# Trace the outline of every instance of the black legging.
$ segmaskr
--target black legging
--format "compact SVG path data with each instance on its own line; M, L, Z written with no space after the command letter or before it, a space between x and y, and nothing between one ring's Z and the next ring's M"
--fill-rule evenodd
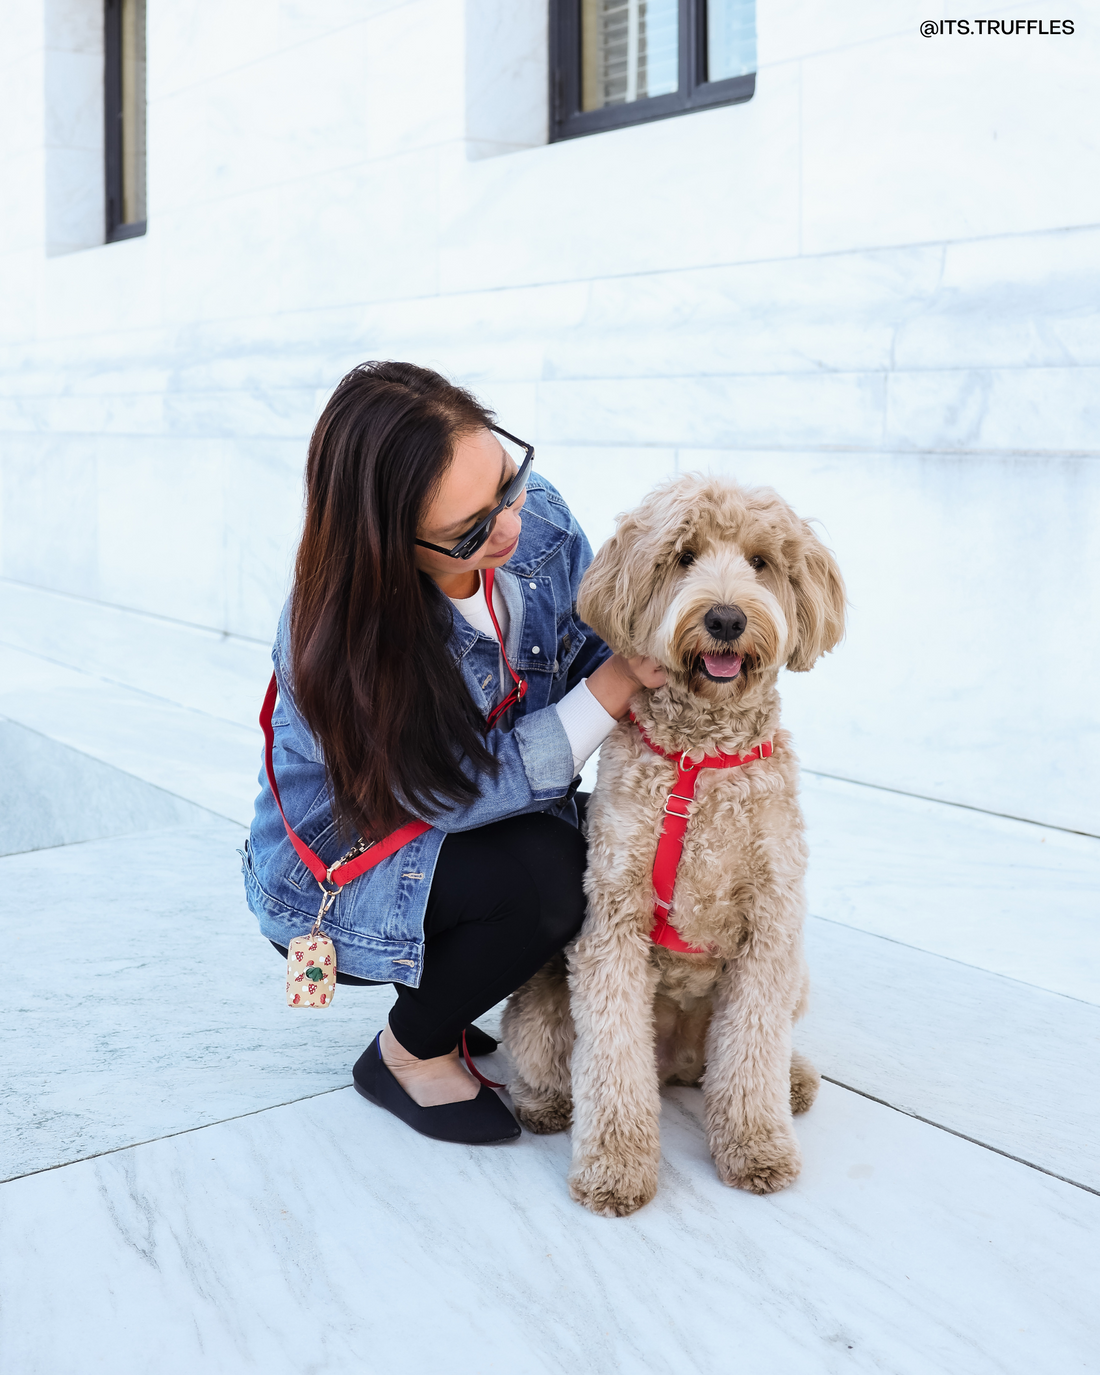
M464 1027L519 987L578 932L586 911L582 886L587 847L579 830L566 821L543 813L529 813L468 831L447 834L440 849L423 923L426 942L422 977L418 989L396 984L397 998L388 1018L394 1037L420 1060L446 1054L454 1049ZM338 972L338 983L371 983ZM587 795L575 796L582 819Z

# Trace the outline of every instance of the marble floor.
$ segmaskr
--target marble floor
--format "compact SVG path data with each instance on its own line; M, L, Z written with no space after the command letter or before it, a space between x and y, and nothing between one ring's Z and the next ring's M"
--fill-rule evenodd
M257 935L241 894L238 857L259 767L255 715L269 671L267 647L0 581L0 903L9 974L0 1020L0 1369L15 1375L163 1372L716 1372L1073 1372L1100 1367L1100 940L1100 841L808 774L803 789L812 849L809 948L816 992L798 1039L828 1077L816 1106L798 1122L806 1169L792 1189L764 1200L721 1187L706 1152L696 1089L663 1096L661 1190L630 1220L593 1219L566 1194L567 1137L532 1138L481 1151L429 1144L350 1091L350 1064L386 1014L387 989L344 989L325 1016L296 1018L283 1007L281 961ZM212 987L206 949L214 942L232 976Z

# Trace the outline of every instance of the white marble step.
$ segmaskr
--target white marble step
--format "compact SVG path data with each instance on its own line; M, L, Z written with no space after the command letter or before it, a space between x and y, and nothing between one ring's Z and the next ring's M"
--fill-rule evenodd
M271 670L270 645L163 618L0 579L0 642L113 684L248 727L254 727Z
M806 774L802 791L811 851L808 885L809 910L816 915L1075 998L1100 1004L1100 839L854 784Z
M13 722L0 718L0 856L116 835L191 824L210 818L202 809L174 795Z
M206 824L0 858L0 884L9 967L25 945L29 977L9 981L1 1010L0 1178L26 1173L348 1084L351 1065L383 1020L393 997L389 989L340 989L331 1010L293 1013L285 1005L285 963L264 939L245 903L237 847L243 844L244 828L213 817Z
M524 1136L511 1146L472 1149L427 1142L347 1089L9 1183L1 1191L0 1285L10 1317L0 1338L0 1364L23 1375L106 1368L118 1375L237 1375L241 1372L521 1372L525 1375L679 1375L725 1371L1017 1375L1091 1369L1098 1346L1100 1199L826 1083L817 1106L797 1124L806 1159L803 1176L788 1192L762 1199L720 1185L707 1154L694 1090L678 1090L664 1100L661 1189L653 1202L628 1220L595 1219L571 1201L565 1189L569 1138Z
M62 744L208 810L246 825L251 821L260 763L261 736L257 725L250 726L148 694L54 662L27 651L0 645L0 715ZM254 714L258 717L263 691L261 687Z
M795 1034L823 1075L1100 1192L1100 1007L1043 990L813 917L808 924L807 947L813 985L809 1013Z
M284 1006L281 959L259 935L245 905L236 850L244 829L214 819L202 826L143 834L0 858L0 885L10 905L9 932L46 930L63 957L51 961L50 975L13 985L1 1010L7 1087L0 1101L5 1176L21 1174L347 1084L350 1065L386 1017L391 991L342 988L331 1011L294 1013ZM815 989L810 1012L796 1035L825 1073L840 1082L1074 1180L1100 1188L1097 1045L1100 1009L826 921L811 918L808 942Z

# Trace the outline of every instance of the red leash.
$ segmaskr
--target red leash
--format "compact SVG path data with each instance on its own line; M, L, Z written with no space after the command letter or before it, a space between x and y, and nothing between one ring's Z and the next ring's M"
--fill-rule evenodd
M696 783L701 769L738 767L773 754L772 740L764 741L745 755L716 754L693 763L685 753L670 754L652 742L631 712L630 719L650 749L676 765L676 780L664 806L664 820L653 864L653 885L655 893L654 920L651 937L654 942L678 953L710 953L685 943L670 922L669 915L685 836L694 801Z
M474 1064L467 1046L465 1029L463 1029L461 1039L461 1052L467 1068L472 1075L482 1084L493 1089L506 1088L505 1084L492 1081L481 1074Z

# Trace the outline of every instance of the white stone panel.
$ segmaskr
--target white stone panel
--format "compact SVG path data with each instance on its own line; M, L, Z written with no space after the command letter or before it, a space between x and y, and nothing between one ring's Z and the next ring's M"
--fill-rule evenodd
M1058 15L1076 21L1073 35L945 35L924 39L914 24L893 38L815 55L802 63L802 250L813 254L881 244L964 238L1093 224L1100 218L1100 178L1082 171L1096 166L1097 91L1093 75L1100 60L1100 41L1090 5L1070 1Z
M470 163L457 154L441 163L440 208L440 280L442 291L463 291L710 264L716 262L792 255L797 252L798 184L797 71L786 67L774 73L769 90L749 102Z
M546 143L548 136L548 36L548 5L542 0L482 0L466 5L465 56L467 152L471 158L496 155Z
M943 8L943 0L929 6L924 0L847 0L843 6L823 6L812 0L759 0L756 6L757 43L760 70L793 60L851 49L865 49L871 43L888 37L917 35L921 21L929 17L938 19ZM986 6L972 3L966 13L982 13Z
M1096 894L1100 883L1100 840L806 773L802 777L801 796L811 854L808 881L808 910L815 916L1070 998L1100 1006L1100 944L1096 939Z
M676 474L676 456L675 449L656 447L624 447L612 449L581 445L550 444L539 446L536 456L537 465L566 496L570 506L595 550L615 531L615 517L638 503L654 485Z
M44 11L44 127L40 134L45 144L46 252L52 256L102 245L105 238L103 5L97 0L46 0Z
M162 291L180 265L161 261L162 227L156 224L150 234L103 245L96 252L64 255L46 260L34 274L38 338L42 341L35 356L39 368L51 376L52 390L67 388L77 375L99 378L108 359L111 370L135 375L134 390L142 388L151 366L151 339L138 332L160 323ZM131 385L127 380L115 388L123 391Z
M549 381L540 384L540 402L546 435L552 442L651 443L689 447L717 444L734 446L792 448L809 447L823 440L831 447L873 448L881 443L886 373L803 372L793 375L649 377L607 377L589 380Z
M147 440L130 437L123 441L99 443L96 460L98 595L105 601L204 625L225 623L224 467L228 446L227 441L180 438Z
M56 435L8 434L0 460L2 485L0 552L3 576L55 590L90 596L100 596L98 569L97 483L95 445Z

